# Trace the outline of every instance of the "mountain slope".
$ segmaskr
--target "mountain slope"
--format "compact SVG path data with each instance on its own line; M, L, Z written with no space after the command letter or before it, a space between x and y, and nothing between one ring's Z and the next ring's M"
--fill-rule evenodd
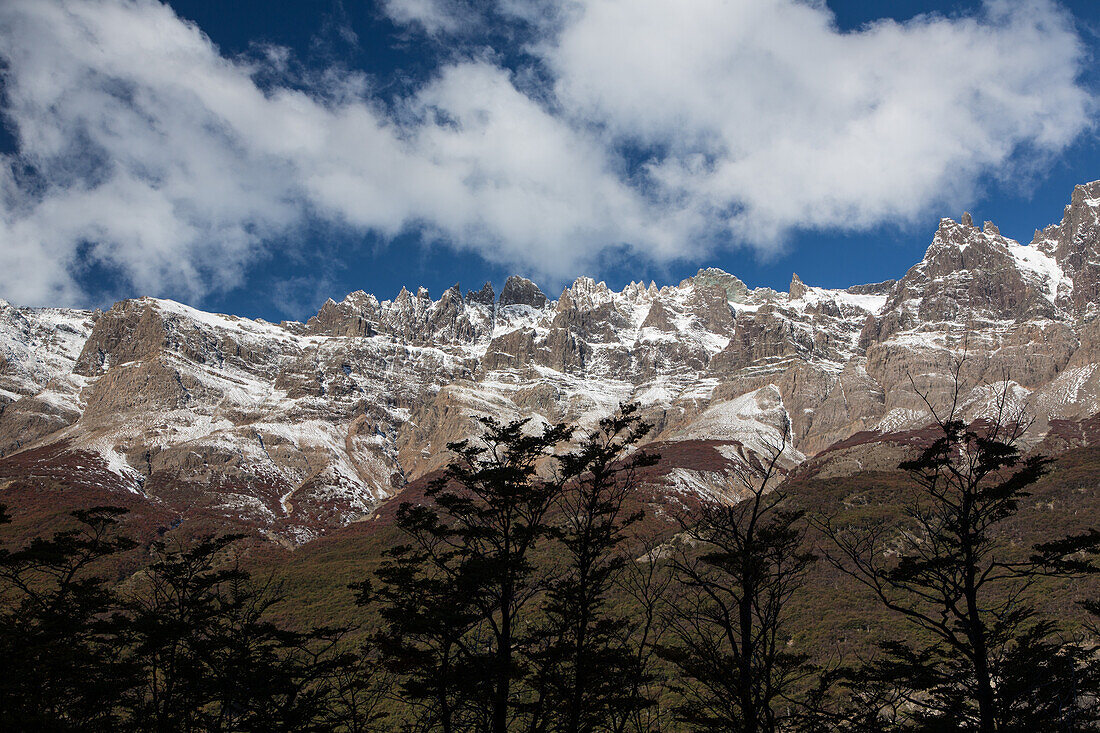
M490 286L463 294L457 285L433 300L425 289L384 301L360 291L327 303L308 322L275 324L200 311L172 301L144 298L119 302L106 312L0 307L0 481L32 487L36 474L78 488L88 471L104 489L150 504L166 516L199 517L257 529L273 539L296 544L369 515L381 501L444 464L446 443L477 433L477 415L590 424L625 400L639 401L660 442L721 441L741 447L729 459L739 461L791 430L784 463L788 469L856 436L864 436L831 455L835 472L856 463L882 436L917 429L928 423L927 404L942 410L953 398L955 363L963 361L958 401L968 419L990 415L1001 393L1034 418L1027 444L1057 451L1089 442L1088 419L1100 411L1100 330L1095 301L1100 289L1100 181L1077 187L1060 223L1039 231L1030 247L1003 238L993 225L943 219L925 257L897 281L833 290L807 286L795 275L787 293L749 288L734 276L711 268L670 287L633 283L619 293L583 276L553 300L525 278L510 277L498 299ZM720 490L722 471L680 482L699 491Z

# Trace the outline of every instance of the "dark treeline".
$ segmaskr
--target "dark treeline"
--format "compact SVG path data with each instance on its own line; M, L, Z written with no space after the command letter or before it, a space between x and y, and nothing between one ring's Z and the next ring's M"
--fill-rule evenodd
M629 405L591 429L482 419L483 436L451 445L455 458L419 504L403 503L395 519L405 541L389 549L375 573L350 587L362 611L362 627L291 630L272 621L284 594L277 583L252 576L239 557L237 536L209 537L184 545L153 541L142 569L118 582L106 572L112 558L135 551L119 509L97 508L75 513L73 527L0 554L0 730L592 732L693 731L1071 731L1100 729L1100 671L1094 627L1074 636L1032 607L1030 591L1047 578L1074 578L1094 573L1100 533L1051 538L1031 548L1012 547L1001 534L1050 461L1020 454L1020 421L997 419L969 426L951 416L937 422L938 434L918 456L900 466L910 476L914 495L895 522L842 520L823 507L811 512L788 496L782 481L786 437L750 459L725 493L674 514L674 530L658 532L643 518L640 475L659 458L639 445L649 429ZM825 663L796 646L791 609L818 562L851 579L897 621L898 634L865 656ZM1082 604L1082 614L1100 613L1100 601Z
M111 558L134 548L136 542L117 533L124 509L100 507L74 513L74 526L15 550L0 549L0 731L255 731L374 730L385 682L371 659L365 663L361 652L340 645L345 629L286 630L268 620L270 609L282 600L281 589L270 581L259 582L240 566L234 545L240 536L207 537L185 547L158 541L150 545L148 565L121 584L109 584L104 566ZM0 524L11 520L0 505Z

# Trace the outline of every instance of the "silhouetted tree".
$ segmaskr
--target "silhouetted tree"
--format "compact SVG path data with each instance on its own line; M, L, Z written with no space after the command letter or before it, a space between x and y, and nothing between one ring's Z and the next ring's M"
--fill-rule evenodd
M280 589L269 581L257 583L235 560L229 548L240 536L207 537L188 547L170 547L164 540L153 543L153 560L128 591L126 603L129 640L133 660L142 672L142 684L130 714L131 725L141 730L166 731L282 730L300 731L321 729L332 692L331 679L342 659L332 652L340 631L321 628L305 632L286 630L269 620L270 610L283 599Z
M112 613L114 599L107 581L95 573L103 560L133 547L134 541L117 535L118 525L127 510L104 507L72 512L78 526L55 533L50 539L36 538L18 550L0 549L0 730L84 731L117 730L120 725L117 706L135 680L118 643L121 620ZM10 514L0 505L0 525L10 520Z
M630 631L632 648L636 659L633 664L634 676L628 680L627 692L632 698L648 703L633 707L625 717L615 720L615 731L664 731L671 717L667 699L669 668L659 660L661 642L667 632L669 621L668 609L674 578L665 559L668 547L666 532L656 527L631 537L631 546L636 548L632 561L627 564L617 582L620 597L627 599L627 611L630 615L631 625Z
M532 659L532 678L537 712L530 724L539 729L569 732L623 730L640 710L653 702L645 696L646 658L639 645L651 643L645 627L635 635L636 621L610 607L610 599L631 560L623 548L628 529L643 517L641 510L629 511L625 506L636 490L637 469L655 464L659 456L639 450L626 459L625 453L646 435L651 428L638 417L636 404L628 404L599 422L598 428L588 435L577 449L560 458L563 487L556 501L553 552L555 568L542 605L541 641Z
M820 525L833 546L826 556L834 566L868 588L880 603L903 618L915 633L909 638L882 643L879 656L847 679L859 715L867 718L868 700L891 713L879 717L879 724L919 730L976 730L984 732L1011 730L1056 730L1086 716L1083 697L1073 689L1082 658L1081 649L1057 640L1052 623L1039 619L1025 595L1038 579L1048 576L1069 577L1091 569L1078 553L1096 551L1100 535L1091 533L1039 545L1030 556L1011 550L1001 533L1004 523L1016 515L1030 487L1045 473L1050 460L1040 456L1023 457L1015 444L1027 423L1008 413L1006 395L1002 395L993 418L969 426L957 417L957 394L947 418L936 420L938 436L917 458L901 463L919 489L918 497L906 508L901 526L856 527L825 519Z
M448 731L479 730L506 733L522 706L517 682L524 676L520 662L532 640L520 616L544 584L532 558L536 545L550 533L544 518L561 489L561 480L538 476L538 463L571 434L569 429L558 424L529 435L526 420L502 424L490 418L480 418L485 432L479 441L462 441L448 446L458 456L426 491L432 505L401 504L396 523L412 541L387 552L389 560L375 574L380 583L376 591L368 582L358 585L360 602L378 602L383 623L375 641L390 670L402 676L402 693L417 707L420 726Z
M761 464L741 467L736 488L742 496L729 500L703 500L697 514L682 519L686 547L670 559L673 573L682 588L673 603L669 629L671 640L661 652L687 679L675 687L683 700L676 710L681 721L698 731L776 731L785 715L777 705L808 672L804 656L787 652L790 598L802 585L814 556L805 549L806 524L803 511L786 509L784 492L776 485L781 477L780 463L787 440L787 430L775 444L769 446Z
M359 648L352 651L344 651L334 662L329 677L330 690L323 715L322 728L344 731L348 733L373 733L392 730L385 707L395 682L394 678L382 668L376 652L368 648Z
M487 707L484 701L491 696L491 680L476 659L485 649L476 634L480 616L473 599L447 574L428 566L428 554L409 545L400 545L386 552L387 561L376 570L377 588L368 580L354 585L359 604L377 604L381 628L371 637L386 669L398 677L404 716L415 720L415 730L442 730L446 733L468 730L487 730Z

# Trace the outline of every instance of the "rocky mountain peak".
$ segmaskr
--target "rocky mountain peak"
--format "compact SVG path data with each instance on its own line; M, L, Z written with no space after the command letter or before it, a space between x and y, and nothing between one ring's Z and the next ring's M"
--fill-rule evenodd
M73 366L73 372L83 376L93 376L106 371L114 364L127 363L158 354L165 348L169 340L163 319L152 298L120 301L98 319Z
M796 273L793 273L791 282L788 290L790 299L798 299L804 297L807 292L807 288Z
M1072 291L1064 297L1073 315L1091 319L1100 313L1100 308L1097 304L1100 299L1100 180L1075 186L1069 205L1065 207L1062 220L1059 224L1053 224L1035 232L1032 246L1052 257L1068 277L1072 278Z
M835 290L808 286L794 273L787 293L754 288L718 268L707 268L673 286L633 282L618 293L592 278L578 278L554 304L527 278L509 277L495 309L492 284L462 296L458 283L433 301L424 287L383 301L359 290L338 301L329 299L306 324L279 324L203 312L176 302L149 298L121 301L105 313L0 306L0 456L63 445L100 457L122 490L205 510L218 517L240 516L278 537L298 542L369 513L380 499L444 463L448 442L476 433L478 415L591 424L623 401L638 400L657 440L733 441L751 453L753 436L792 430L791 464L861 432L921 428L928 417L917 390L942 396L962 338L968 339L967 416L980 415L991 400L988 387L1011 370L1012 394L1038 416L1040 432L1048 419L1084 419L1100 412L1100 321L1084 318L1096 297L1092 271L1100 183L1077 189L1061 223L1045 230L1050 236L1026 247L1006 238L993 225L944 219L924 257L899 280Z
M581 310L592 310L612 301L612 293L604 281L597 282L591 277L582 276L577 278L571 286L563 291L557 306L559 311L571 308Z
M651 281L652 288L647 289L646 285L640 281L636 282L632 281L622 292L629 294L633 299L652 299L656 291L655 285Z
M324 304L318 313L306 323L303 332L318 335L351 337L369 337L383 335L400 338L414 345L441 342L469 343L489 334L493 316L492 309L480 308L462 297L460 284L456 284L445 291L437 302L432 300L427 289L420 286L415 297L404 286L393 301L379 302L375 296L356 291L339 303L330 300ZM483 288L481 297L487 297L491 306L492 289L490 285L488 291Z
M1060 306L1073 286L1055 261L1036 246L1025 247L1003 236L991 221L979 229L965 213L960 223L948 218L941 219L938 229L921 262L917 263L891 289L884 310L864 330L864 339L885 338L897 332L919 328L934 328L934 324L987 322L1041 318L1056 319L1065 317Z
M699 289L718 288L724 293L727 300L734 303L748 303L750 290L747 285L737 277L717 268L701 268L697 274L681 282L680 286L692 285Z
M488 306L493 306L495 301L495 292L491 282L486 282L479 291L467 291L466 296L466 301L477 303Z
M528 279L517 275L512 275L506 281L501 293L499 302L502 307L512 305L524 305L539 309L543 308L548 302L548 298L535 283Z
M1077 269L1098 247L1097 229L1100 224L1100 180L1076 186L1073 192L1070 204L1064 207L1062 222L1036 230L1032 244L1054 257L1062 266Z
M456 283L446 290L440 298L440 302L443 303L460 304L465 302L462 296L461 288L459 283Z

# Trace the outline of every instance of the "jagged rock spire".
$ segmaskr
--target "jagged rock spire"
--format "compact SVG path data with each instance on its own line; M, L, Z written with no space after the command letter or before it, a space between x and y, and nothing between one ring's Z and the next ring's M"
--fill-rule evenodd
M495 300L495 292L491 283L487 281L479 291L467 291L466 296L467 301L479 303L485 305L492 306Z
M793 273L791 282L789 288L789 295L791 299L798 299L803 297L807 293L807 288L796 273Z
M506 281L500 296L500 306L517 305L526 305L537 308L543 308L549 300L534 282L517 275L512 275Z

